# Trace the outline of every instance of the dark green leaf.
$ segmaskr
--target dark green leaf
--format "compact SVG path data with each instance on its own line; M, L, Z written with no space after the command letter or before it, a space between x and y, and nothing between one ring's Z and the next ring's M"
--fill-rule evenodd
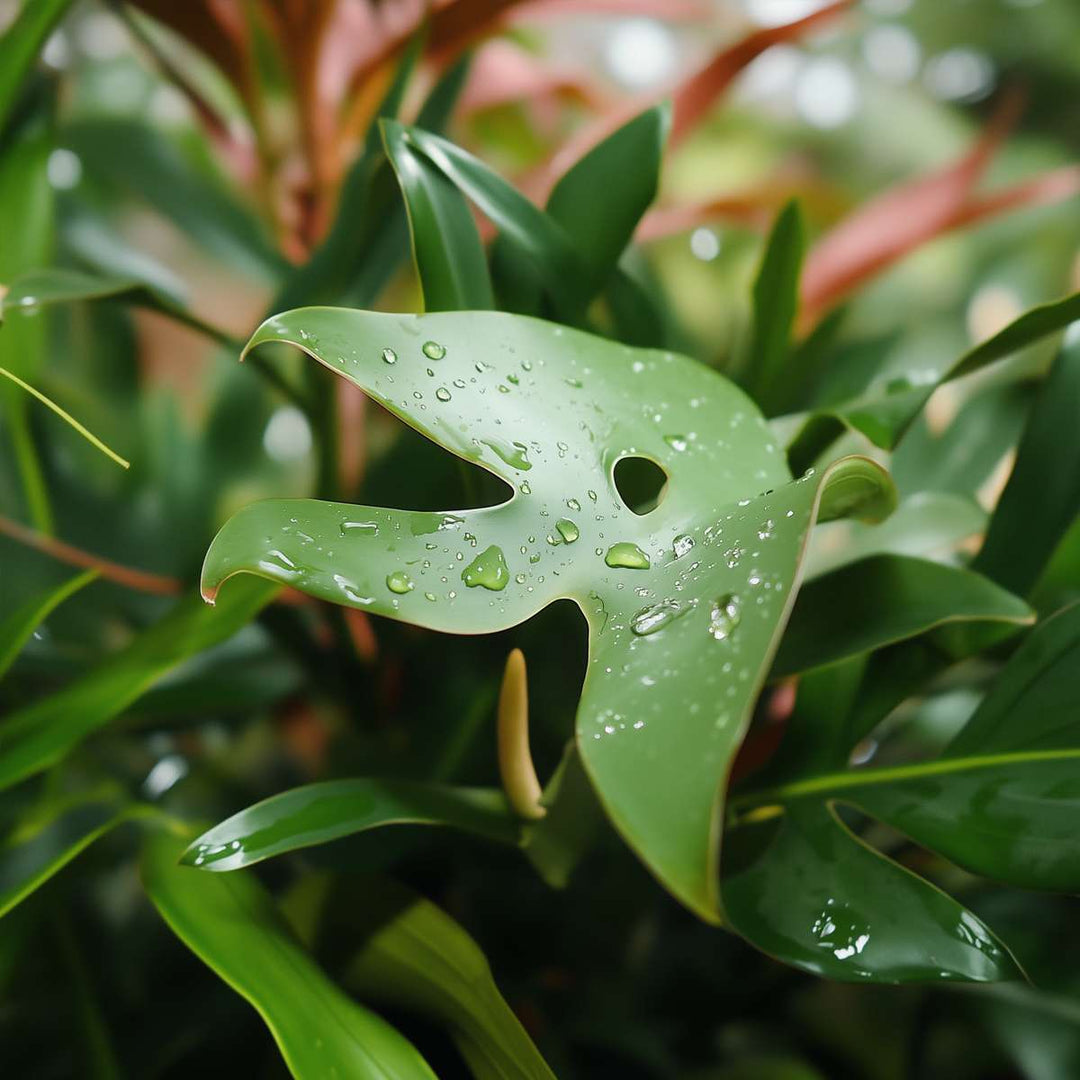
M1019 594L1029 594L1051 557L1056 547L1080 513L1080 339L1060 350L1032 410L1018 449L1017 460L990 523L985 542L973 565L976 569Z
M53 29L66 13L73 0L24 0L15 21L0 36L0 132L5 127L19 96L22 86L38 55Z
M143 852L142 877L149 897L172 930L195 954L260 1013L292 1074L298 1078L333 1076L377 1080L418 1080L435 1076L416 1050L390 1025L346 996L316 965L288 929L269 895L251 874L209 875L176 864L186 842L163 832L149 836Z
M219 608L208 608L196 597L184 599L163 619L137 637L133 643L70 686L40 702L17 711L0 723L0 791L58 762L83 739L121 713L146 690L185 659L229 637L258 613L273 596L276 589L254 582L232 591Z

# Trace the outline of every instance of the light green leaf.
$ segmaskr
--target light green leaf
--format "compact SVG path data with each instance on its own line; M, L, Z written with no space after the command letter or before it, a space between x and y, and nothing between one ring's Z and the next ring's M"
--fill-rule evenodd
M248 506L230 520L211 544L204 566L203 591L209 598L233 574L253 572L329 600L450 633L487 633L517 625L561 597L575 600L589 624L590 662L577 719L577 741L583 763L614 825L666 886L704 918L717 919L716 840L724 780L788 615L812 521L850 514L882 518L892 509L894 493L882 469L866 459L847 459L822 475L791 483L762 418L744 394L717 374L676 354L635 350L541 321L492 312L405 316L314 307L268 319L249 344L290 341L361 388L380 404L450 451L502 478L514 492L501 506L434 514L306 500L272 500ZM618 461L641 458L661 466L669 480L657 508L643 516L628 508L616 482Z
M201 960L257 1010L268 1027L292 1075L303 1080L335 1076L366 1080L420 1080L435 1076L418 1052L387 1022L348 998L311 959L291 933L269 895L250 873L222 875L201 874L177 863L185 842L163 832L148 836L143 852L142 875L148 896L173 931Z

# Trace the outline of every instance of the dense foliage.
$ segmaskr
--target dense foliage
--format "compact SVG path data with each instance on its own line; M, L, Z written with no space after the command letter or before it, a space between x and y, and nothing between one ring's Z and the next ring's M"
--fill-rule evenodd
M583 1077L1073 1077L1080 1068L1080 959L1069 931L1080 879L1080 267L1074 127L1080 14L1064 0L999 5L982 21L963 4L780 5L615 4L639 51L611 65L636 96L552 62L544 43L585 42L596 0L435 4L23 0L0 12L0 629L0 1055L14 1076ZM760 90L794 63L800 123ZM689 75L647 78L659 44L687 49ZM706 26L719 38L712 56L688 44Z

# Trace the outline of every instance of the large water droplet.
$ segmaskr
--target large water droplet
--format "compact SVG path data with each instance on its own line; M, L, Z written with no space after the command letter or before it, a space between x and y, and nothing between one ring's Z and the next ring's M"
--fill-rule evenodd
M710 615L709 632L717 641L728 639L733 634L741 619L741 602L736 594L728 593L721 597L712 604Z
M386 578L387 587L393 592L400 595L414 590L415 584L411 578L403 571L398 570L390 573Z
M619 542L610 546L605 556L605 563L609 566L614 568L645 569L650 568L650 558L640 547L630 542Z
M566 504L568 508L574 511L580 511L581 508L580 503L577 499L571 498L566 500Z
M491 591L500 591L504 589L509 579L509 573L502 550L497 545L492 545L479 554L462 572L462 579L469 588L480 586Z
M693 608L693 603L682 603L674 599L665 599L636 612L631 621L631 631L638 636L645 636L658 632Z
M383 360L388 364L395 364L397 361L397 353L391 348L388 347L383 349L381 355Z
M673 544L673 549L676 560L677 559L688 553L694 546L694 539L688 535L684 534L675 537Z
M434 341L429 340L423 344L422 351L426 357L432 360L441 360L446 354L446 350L444 346Z
M341 522L340 527L341 536L352 534L364 535L373 537L378 535L379 528L377 522L366 522L346 520Z
M556 524L556 529L566 544L572 543L577 540L580 534L579 528L573 521L564 518L558 520Z
M451 401L451 395L448 389L444 387L439 387L436 391L436 398L443 403Z

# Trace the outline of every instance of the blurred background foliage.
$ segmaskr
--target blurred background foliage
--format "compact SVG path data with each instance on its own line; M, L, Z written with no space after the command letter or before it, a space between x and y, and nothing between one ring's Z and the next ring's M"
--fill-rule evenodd
M47 264L135 277L187 307L212 333L121 303L85 303L9 313L0 338L0 363L42 388L133 463L126 473L97 455L56 417L0 386L0 613L61 582L85 556L104 573L46 619L0 687L0 714L44 696L130 641L193 585L209 540L232 511L258 497L328 493L371 504L436 510L486 501L447 455L344 390L322 415L341 426L341 460L328 475L308 417L237 352L265 312L313 300L412 312L422 303L402 232L381 261L357 247L347 213L351 171L372 117L425 13L419 2L111 4L81 0L49 34L27 86L7 115L0 145L0 282ZM768 227L788 197L799 196L812 240L884 189L957 161L1008 113L1008 132L979 179L980 192L1030 184L1010 212L932 234L847 301L818 403L845 401L879 379L932 377L1030 306L1080 288L1080 218L1074 197L1080 138L1080 7L1072 0L865 0L846 13L759 51L666 157L659 196L626 263L662 302L665 343L725 372L737 372L750 321L750 288ZM992 889L921 852L920 871L948 887L1007 937L1037 985L967 990L838 986L794 972L698 922L660 890L614 835L604 830L566 891L552 894L518 858L474 840L402 830L328 844L262 876L284 895L296 869L389 868L452 913L482 945L505 995L559 1077L834 1078L968 1077L1061 1080L1080 1075L1080 963L1075 900ZM108 779L191 820L218 820L242 805L314 778L378 773L489 785L496 772L492 717L504 657L517 644L530 657L535 760L549 776L570 733L585 656L583 625L569 605L557 605L511 634L455 639L318 606L274 606L228 641L184 661L45 781L0 793L5 828L44 794L84 789ZM130 835L117 830L47 886L46 903L22 906L0 923L0 1047L10 1076L279 1076L284 1069L256 1014L181 947L142 897ZM741 38L810 15L813 0L662 2L438 4L402 112L413 118L441 76L469 49L472 61L445 132L540 199L578 133L630 102L637 109ZM1000 490L1050 347L1035 347L987 374L941 388L890 463L903 494L951 493L978 522ZM939 747L972 711L978 694L943 686L896 735L895 757ZM444 1035L408 1016L392 1016L444 1077L466 1075ZM1043 585L1050 606L1080 594L1076 527ZM271 361L292 392L307 385L295 354ZM0 27L14 20L20 4L0 0Z

